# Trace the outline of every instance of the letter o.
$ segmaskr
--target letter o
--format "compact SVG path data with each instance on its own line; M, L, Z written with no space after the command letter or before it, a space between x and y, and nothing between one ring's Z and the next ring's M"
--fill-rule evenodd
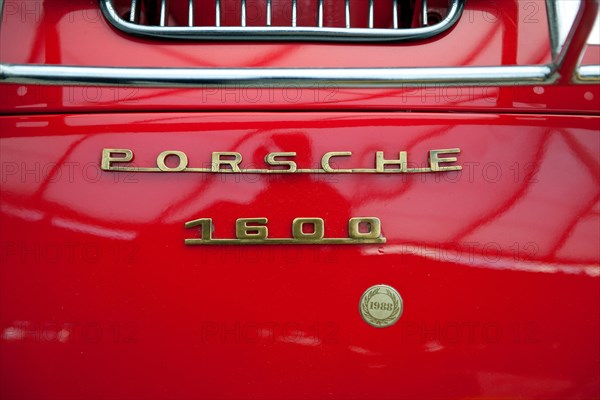
M178 151L174 151L168 150L160 153L157 158L157 164L158 168L162 171L169 172L177 172L185 170L188 164L188 159L185 153ZM172 168L167 166L165 162L167 157L172 155L178 157L179 161L177 167Z

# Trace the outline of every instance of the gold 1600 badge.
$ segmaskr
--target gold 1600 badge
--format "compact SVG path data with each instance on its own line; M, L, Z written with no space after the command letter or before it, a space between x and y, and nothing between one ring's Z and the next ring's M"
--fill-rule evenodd
M213 238L214 225L211 218L202 218L184 223L186 228L197 229L199 237L185 239L185 245L235 245L258 244L376 244L385 243L386 239L381 235L381 221L375 217L367 217L351 218L348 222L348 238L324 238L324 220L320 218L297 218L292 221L292 238L270 238L267 225L269 219L261 217L259 218L239 218L236 222L236 238L227 239ZM305 226L310 226L310 229L305 229Z

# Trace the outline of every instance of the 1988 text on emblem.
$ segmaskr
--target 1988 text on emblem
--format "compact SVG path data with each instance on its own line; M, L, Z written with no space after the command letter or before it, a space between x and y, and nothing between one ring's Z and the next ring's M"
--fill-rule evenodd
M397 290L390 286L383 284L379 284L371 287L366 290L361 297L359 305L359 311L364 321L370 325L377 328L384 328L394 325L398 320L402 314L403 310L403 301Z
M358 218L351 218L348 223L348 238L324 238L324 220L320 218L297 218L292 221L292 238L268 238L268 218L241 218L236 220L236 239L221 239L212 237L214 226L211 218L203 218L190 221L185 223L185 228L196 228L200 237L185 239L185 245L239 245L262 244L378 244L385 243L386 239L381 235L381 221L375 217L362 217ZM311 232L305 232L304 226L312 226Z

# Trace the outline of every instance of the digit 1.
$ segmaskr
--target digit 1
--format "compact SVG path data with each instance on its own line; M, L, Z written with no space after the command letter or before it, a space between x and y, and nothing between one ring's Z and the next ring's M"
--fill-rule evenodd
M199 231L201 240L212 240L212 233L214 229L213 223L211 218L202 218L196 220L190 221L185 223L185 228L193 228L199 226L201 227Z

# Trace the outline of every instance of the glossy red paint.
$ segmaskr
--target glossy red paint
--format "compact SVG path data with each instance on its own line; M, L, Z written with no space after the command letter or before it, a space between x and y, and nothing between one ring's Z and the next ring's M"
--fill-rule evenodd
M578 116L405 113L165 113L5 116L0 118L2 170L1 206L2 264L0 284L2 396L7 398L84 397L187 398L207 397L374 398L596 398L599 393L599 327L600 155L599 118ZM244 165L263 166L265 152L296 151L298 165L315 166L326 151L353 151L352 157L338 160L340 166L372 167L377 149L391 158L401 150L408 151L410 162L423 163L430 149L460 147L463 172L419 175L331 175L275 176L100 172L100 154L104 147L133 149L137 166L152 166L162 150L185 150L192 166L209 163L211 151L236 151L244 154ZM196 236L183 223L200 217L213 218L216 237L233 237L236 217L267 217L272 237L291 237L291 219L302 216L324 218L327 237L345 237L349 217L379 216L387 244L367 246L275 246L185 247L183 238ZM389 329L374 329L362 321L357 305L364 290L377 283L391 284L404 298L405 310L399 322Z
M600 398L600 376L600 88L597 84L507 87L434 87L389 89L210 87L193 89L53 86L0 84L0 398ZM118 32L103 19L96 1L6 0L0 31L1 63L177 67L369 67L515 65L549 63L550 56L544 0L495 2L468 0L462 20L439 38L404 44L275 43L197 43L141 39ZM390 158L406 149L411 163L426 164L428 150L459 147L462 172L406 175L232 175L104 172L99 169L102 148L132 148L137 166L154 166L161 150L184 150L193 166L210 165L212 151L242 152L246 167L263 167L266 152L295 151L298 165L315 168L326 151L353 151L352 157L334 159L338 167L373 167L376 150ZM198 235L183 224L197 218L213 218L216 238L234 238L236 218L267 217L270 237L290 237L294 217L323 217L326 237L346 237L349 217L380 217L387 244L362 246L184 246L184 239ZM394 327L376 330L362 321L357 305L366 288L381 283L395 287L404 298L405 312ZM600 46L588 46L583 64L599 63Z
M0 95L4 100L1 112L15 114L70 112L142 111L161 111L167 109L194 111L199 109L224 111L229 110L241 111L245 110L266 111L275 109L288 111L325 110L364 110L460 112L466 110L485 112L497 112L586 114L597 115L600 107L600 87L596 85L483 87L433 87L386 89L350 89L331 86L319 89L294 87L282 88L268 88L246 87L237 89L213 87L202 89L158 89L127 87L100 87L21 85L0 85Z

